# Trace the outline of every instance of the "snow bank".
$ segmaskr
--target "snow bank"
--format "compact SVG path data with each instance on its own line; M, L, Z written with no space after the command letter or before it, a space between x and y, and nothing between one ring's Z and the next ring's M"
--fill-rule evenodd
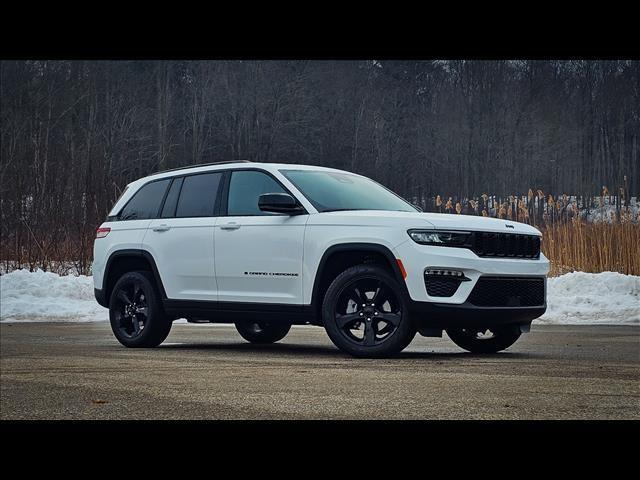
M93 281L91 276L60 276L54 273L40 271L16 270L10 273L0 276L0 321L104 321L108 320L108 310L100 306L95 300L93 290Z
M612 272L604 272L595 274L582 272L571 272L558 277L548 279L548 305L547 312L533 323L546 324L629 324L640 325L640 277Z
M625 324L640 325L640 277L608 272L593 274L581 272L573 272L548 280L548 309L544 316L533 322L539 324ZM25 270L17 270L0 277L0 322L35 321L108 321L108 313L106 309L98 305L94 299L92 277L86 276L60 276L54 273L38 271L31 273Z

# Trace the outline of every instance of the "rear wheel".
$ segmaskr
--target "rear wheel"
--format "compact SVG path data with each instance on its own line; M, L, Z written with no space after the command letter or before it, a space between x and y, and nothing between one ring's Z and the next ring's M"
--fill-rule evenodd
M246 340L252 343L273 343L278 341L285 337L291 328L291 324L279 322L274 322L255 320L257 321L244 321L235 323L236 328L240 335Z
M446 330L447 334L454 343L465 350L474 353L495 353L511 346L517 341L521 333L516 329L511 327L496 328L488 329L478 328L450 329Z
M390 356L403 350L415 336L416 330L407 313L408 309L401 292L401 286L385 269L371 265L360 265L348 269L336 277L327 291L323 303L322 315L325 328L330 338L337 347L353 356L377 358Z
M172 324L170 319L166 317L160 303L160 299L154 286L154 280L150 272L140 271L125 273L116 283L111 293L109 307L110 321L113 333L121 344L127 347L155 347L164 341L169 334Z

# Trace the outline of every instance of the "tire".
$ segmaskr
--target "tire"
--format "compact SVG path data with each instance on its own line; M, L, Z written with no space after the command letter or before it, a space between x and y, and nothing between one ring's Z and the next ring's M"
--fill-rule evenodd
M257 321L244 321L240 322L236 322L235 325L238 332L243 338L251 343L263 344L274 343L284 338L288 333L291 327L291 324L279 322Z
M508 328L484 329L450 329L446 330L447 334L454 343L461 348L470 352L483 354L499 352L511 346L517 341L521 334L517 329L506 327ZM487 331L491 332L493 336L486 336Z
M416 328L409 316L407 303L401 286L392 275L382 268L374 265L357 265L346 270L337 276L330 285L324 297L322 307L322 317L325 329L331 340L339 349L356 357L369 358L382 358L394 355L403 350L412 341L416 334Z
M171 320L164 313L153 277L148 271L135 271L123 274L114 286L110 297L109 308L110 321L112 330L116 338L122 345L132 348L148 348L155 347L162 343L169 334L172 324Z

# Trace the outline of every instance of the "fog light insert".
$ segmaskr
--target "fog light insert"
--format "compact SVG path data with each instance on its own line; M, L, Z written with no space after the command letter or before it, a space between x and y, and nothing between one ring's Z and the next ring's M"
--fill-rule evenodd
M432 297L450 297L454 295L462 281L470 281L470 279L466 277L462 271L439 268L426 268L424 277L425 285L428 295Z
M469 279L465 277L463 272L458 270L438 269L432 269L430 268L425 270L425 275L441 276L460 277L464 281Z

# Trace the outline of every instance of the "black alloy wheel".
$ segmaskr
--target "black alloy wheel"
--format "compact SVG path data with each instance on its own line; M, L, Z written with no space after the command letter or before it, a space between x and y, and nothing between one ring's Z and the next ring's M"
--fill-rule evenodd
M323 321L328 334L336 346L352 355L362 357L384 357L392 355L404 349L415 336L416 330L409 316L402 293L402 287L388 271L377 265L359 265L350 268L336 277L328 289L323 302Z
M346 339L359 345L370 346L379 345L388 339L396 330L402 319L402 309L395 293L380 278L370 277L368 278L361 278L350 283L341 290L335 308L334 316L340 332Z
M148 313L149 311L144 290L140 282L135 280L124 284L117 291L114 306L118 330L124 336L128 338L134 338L141 335L148 321Z
M113 333L121 344L128 347L155 347L164 341L169 334L172 324L171 320L165 315L154 285L154 279L150 272L142 271L136 271L123 274L114 286L111 293L109 307L110 321Z

